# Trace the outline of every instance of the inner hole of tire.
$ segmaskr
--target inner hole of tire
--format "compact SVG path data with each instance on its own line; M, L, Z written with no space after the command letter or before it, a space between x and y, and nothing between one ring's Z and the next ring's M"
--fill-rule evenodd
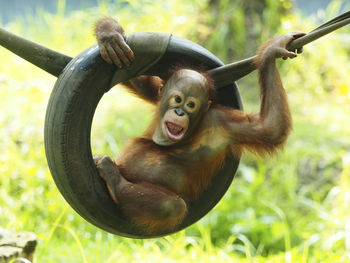
M101 99L96 109L93 119L91 133L91 147L93 156L102 156L107 155L114 159L118 155L119 155L125 143L131 138L139 136L143 133L149 124L153 115L152 113L154 106L137 98L126 91L122 85L117 85L105 94Z

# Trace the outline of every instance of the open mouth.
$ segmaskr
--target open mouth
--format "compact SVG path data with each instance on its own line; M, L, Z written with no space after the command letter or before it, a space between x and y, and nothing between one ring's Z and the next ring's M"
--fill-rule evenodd
M181 139L185 133L185 129L181 126L171 122L165 122L165 123L167 134L170 140L177 141Z

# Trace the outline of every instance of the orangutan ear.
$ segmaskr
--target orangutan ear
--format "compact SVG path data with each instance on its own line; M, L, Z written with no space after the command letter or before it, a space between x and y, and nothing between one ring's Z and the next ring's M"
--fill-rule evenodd
M164 85L160 85L158 89L158 99L160 99L162 97L163 93L163 91Z
M207 105L206 111L210 110L209 109L212 104L212 100L208 100Z

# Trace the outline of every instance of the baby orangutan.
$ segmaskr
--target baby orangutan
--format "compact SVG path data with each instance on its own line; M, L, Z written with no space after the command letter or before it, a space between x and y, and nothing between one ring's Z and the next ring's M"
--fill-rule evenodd
M113 160L108 157L94 157L100 175L105 181L111 197L121 209L126 218L148 233L171 230L180 224L186 215L188 206L207 188L216 172L222 165L226 155L230 152L240 155L243 146L259 154L272 153L283 145L291 129L291 118L286 96L275 63L276 58L294 58L297 54L286 49L287 44L292 40L305 35L295 31L270 40L261 47L255 62L258 69L261 94L261 108L259 113L250 114L220 105L212 103L215 95L215 88L211 79L206 73L184 68L177 69L165 83L157 77L149 76L141 76L124 84L133 93L156 106L155 116L150 126L141 137L132 139L126 146L120 156ZM107 63L114 63L119 67L130 65L135 57L125 41L125 33L121 26L112 19L107 18L96 22L96 33L101 55Z

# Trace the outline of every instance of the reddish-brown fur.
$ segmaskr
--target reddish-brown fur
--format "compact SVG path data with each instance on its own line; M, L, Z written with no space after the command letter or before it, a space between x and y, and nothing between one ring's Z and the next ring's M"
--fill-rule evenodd
M131 140L126 146L122 154L116 159L114 163L103 158L96 161L101 175L105 179L113 198L121 208L127 218L148 233L156 233L172 229L180 224L186 215L188 206L207 188L216 172L222 165L228 153L240 156L244 148L262 155L272 153L283 146L291 129L292 123L286 95L281 82L279 74L275 65L275 58L294 55L281 50L290 39L286 37L268 41L260 48L255 63L259 71L259 81L261 93L261 107L259 113L249 114L219 105L212 105L201 113L199 121L189 136L176 143L166 146L155 143L152 137L163 117L160 109L165 102L161 102L162 96L169 96L163 93L164 82L157 77L149 76L141 76L124 84L127 89L146 101L156 105L154 120L144 134L139 138ZM214 98L212 81L208 75L204 73L207 99L200 101L201 105L205 105ZM97 25L97 29L113 27L101 26ZM119 183L111 183L117 177ZM103 41L99 38L99 44L104 45ZM175 73L182 69L175 69Z

